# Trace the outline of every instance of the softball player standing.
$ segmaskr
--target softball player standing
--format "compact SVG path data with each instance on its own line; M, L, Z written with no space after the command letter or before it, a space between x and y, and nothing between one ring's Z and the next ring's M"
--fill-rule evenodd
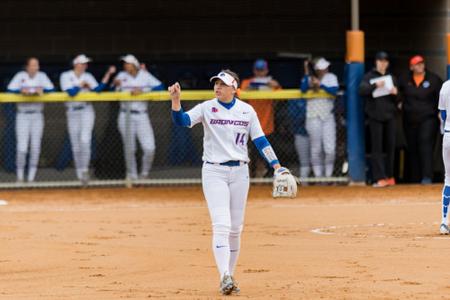
M334 115L334 100L332 97L326 98L318 98L307 100L306 119L305 123L309 138L311 147L310 152L312 168L315 177L320 177L324 176L328 177L332 176L334 166L336 146L336 123ZM309 89L317 90L322 89L331 95L336 95L339 87L337 78L335 74L328 72L330 62L323 58L319 58L314 65L317 77L307 73L302 80L301 85L302 92L306 92Z
M27 181L32 183L36 176L41 147L41 142L43 134L44 122L44 118L43 114L44 104L36 102L17 103L16 126L16 172L18 182L24 182L26 159L29 152L28 170ZM50 92L54 90L54 86L46 74L39 71L40 67L38 58L32 57L26 60L25 70L17 73L9 83L7 88L8 92L21 94L25 96L42 95L46 92Z
M131 157L130 165L127 176L133 180L138 179L137 165L135 156L136 148L136 139L138 140L143 150L141 171L140 178L144 178L148 177L153 161L155 150L155 142L153 130L150 121L148 113L148 104L144 101L127 101L121 103L121 107L118 119L118 125L122 138L125 150L124 153L127 153L126 145L130 142L129 149ZM129 54L120 58L124 62L123 71L119 72L114 81L115 88L120 91L128 91L133 95L137 95L146 92L161 90L164 88L160 81L146 70L140 68L140 64L135 56ZM126 114L128 110L130 114L130 121L129 134L132 136L127 137L126 126Z
M187 127L192 127L198 123L203 123L204 133L202 179L203 192L206 199L212 223L213 232L212 247L219 272L221 277L220 284L220 292L226 295L240 291L233 277L240 249L240 238L243 227L244 215L249 187L249 178L247 141L251 139L261 154L272 167L279 173L286 169L281 167L273 150L263 132L256 113L252 106L240 100L235 97L239 79L237 75L229 70L224 70L209 80L214 82L214 90L216 98L199 104L187 112L183 112L180 99L181 93L180 85L176 83L169 87L172 104L172 117L176 125Z
M91 145L93 126L94 128L95 114L94 109L91 103L78 101L76 102L65 102L66 108L67 123L77 178L87 185L89 178L89 169L91 154ZM116 72L116 68L112 65L105 74L100 84L99 84L92 74L86 71L88 64L92 60L82 53L73 60L73 69L62 73L60 77L60 84L61 90L65 91L72 97L81 92L87 92L92 91L99 92L105 89L108 82L112 74Z
M450 232L448 225L448 208L450 200L450 121L447 117L447 111L450 111L450 81L446 81L443 85L440 91L438 109L440 110L441 118L444 124L444 133L442 147L442 152L443 160L445 168L445 181L442 193L442 219L440 227L440 234L449 234Z

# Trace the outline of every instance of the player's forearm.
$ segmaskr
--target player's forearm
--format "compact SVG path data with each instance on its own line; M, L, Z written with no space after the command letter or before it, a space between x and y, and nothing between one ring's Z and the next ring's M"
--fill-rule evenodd
M171 105L173 111L180 111L181 109L181 103L180 99L175 99L173 97L171 103L172 103L172 107Z
M269 142L265 136L261 136L261 137L254 139L253 142L258 150L260 154L272 167L272 168L277 169L281 166L277 157L272 147Z

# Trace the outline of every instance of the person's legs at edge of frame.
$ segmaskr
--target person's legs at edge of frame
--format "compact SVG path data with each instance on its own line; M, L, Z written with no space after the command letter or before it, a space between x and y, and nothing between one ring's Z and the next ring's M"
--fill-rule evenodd
M442 192L442 216L440 228L440 234L449 234L450 232L448 225L448 208L450 200L450 161L447 160L450 158L450 133L445 132L443 139L443 145L442 152L445 169L445 181L444 186Z

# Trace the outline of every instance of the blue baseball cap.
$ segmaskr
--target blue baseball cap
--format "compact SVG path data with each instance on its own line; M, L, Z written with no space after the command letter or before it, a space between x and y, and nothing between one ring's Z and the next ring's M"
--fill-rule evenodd
M254 63L253 68L257 70L267 70L268 68L268 64L266 60L262 59L257 59Z

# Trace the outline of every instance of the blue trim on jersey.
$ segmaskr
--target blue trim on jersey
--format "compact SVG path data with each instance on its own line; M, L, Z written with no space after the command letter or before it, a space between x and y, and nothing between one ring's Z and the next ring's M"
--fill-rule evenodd
M191 125L191 121L189 115L183 111L182 107L179 111L176 111L172 110L172 119L173 121L177 126L188 127Z
M446 110L440 110L441 118L443 121L444 123L446 120Z
M97 87L92 90L93 91L98 93L99 92L103 91L107 86L105 83L101 82L98 86L97 84Z
M300 90L305 93L306 92L308 91L309 87L309 75L306 75L302 78L300 86Z
M219 103L227 109L229 110L230 109L234 106L236 102L236 98L232 98L234 99L231 102L227 103L223 102L218 99L217 99Z
M339 87L335 86L331 86L333 87L326 86L322 84L320 84L320 88L324 90L329 94L336 96L338 91Z
M261 136L261 137L254 139L253 142L260 154L272 167L276 164L279 164L279 160L277 159L270 161L269 160L265 155L263 151L266 147L271 147L270 143L269 142L266 137L267 136Z
M21 92L21 90L19 89L7 89L7 92L10 93L20 94Z
M56 91L55 88L50 88L52 89L43 89L43 92L46 93L55 92Z
M152 87L152 91L161 91L165 90L165 86L162 84L159 85L154 87Z
M66 91L69 95L69 96L73 97L77 95L80 92L81 88L79 87L73 87L71 88L66 90Z

